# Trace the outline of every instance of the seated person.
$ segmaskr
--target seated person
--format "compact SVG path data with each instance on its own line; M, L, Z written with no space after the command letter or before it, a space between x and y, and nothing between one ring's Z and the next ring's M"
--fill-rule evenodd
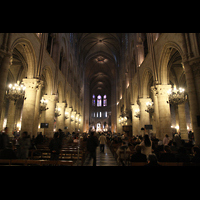
M178 150L178 153L175 155L177 163L178 162L190 162L190 158L188 154L187 153L186 149L184 147L180 147Z
M120 158L120 152L124 152L124 150L129 151L130 151L130 148L125 144L127 143L123 141L122 146L119 147L116 152L117 156L118 156L117 161L119 164L120 160L119 161ZM121 159L123 160L124 159L124 155L121 155ZM126 160L128 157L128 153L126 156Z
M198 163L200 163L200 150L198 146L195 146L192 148L193 156L191 160L191 162Z
M136 145L135 149L136 151L136 153L131 156L131 162L147 162L147 160L146 155L141 153L141 146L140 145Z
M176 142L172 142L171 148L170 146L171 151L176 151L177 152L178 151L178 147L176 146Z
M148 164L144 166L161 166L161 165L157 163L157 158L155 154L153 153L151 154L149 154L147 158L147 160Z
M176 161L175 156L172 152L171 154L171 150L169 146L167 145L165 145L164 148L164 153L161 154L159 160L161 162L175 162Z

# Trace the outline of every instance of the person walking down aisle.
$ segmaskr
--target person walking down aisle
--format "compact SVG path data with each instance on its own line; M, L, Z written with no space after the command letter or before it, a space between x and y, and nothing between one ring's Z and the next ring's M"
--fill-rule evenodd
M89 151L90 155L88 162L89 163L91 159L92 157L93 159L93 166L96 166L96 148L99 144L98 139L95 134L95 132L91 132L91 134L87 141L87 150Z
M22 134L22 138L20 138L19 143L19 147L20 145L19 150L19 158L22 159L28 159L29 147L30 149L31 142L29 136L28 138L28 134L25 130Z
M59 160L59 156L60 150L62 146L61 141L59 138L59 133L57 132L55 132L54 137L51 141L49 145L49 147L51 154L51 160Z
M102 134L99 138L100 144L100 152L104 153L104 149L106 142L106 138L103 133Z

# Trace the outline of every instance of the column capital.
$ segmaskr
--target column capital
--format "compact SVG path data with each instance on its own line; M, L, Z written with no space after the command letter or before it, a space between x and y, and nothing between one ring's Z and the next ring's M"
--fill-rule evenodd
M135 110L139 109L139 105L137 104L133 105L131 105L132 113L136 111Z
M66 107L66 103L56 103L56 104L59 108L64 109Z
M56 101L57 101L57 95L44 95L43 98L49 101L53 101L51 102Z
M28 90L38 90L42 85L43 87L43 81L42 81L38 79L23 79L23 83L25 86L27 91Z
M146 104L148 102L152 102L152 99L150 98L139 98L139 104L141 105L142 104Z
M171 85L156 85L153 90L155 91L157 95L168 96L168 92L171 88Z

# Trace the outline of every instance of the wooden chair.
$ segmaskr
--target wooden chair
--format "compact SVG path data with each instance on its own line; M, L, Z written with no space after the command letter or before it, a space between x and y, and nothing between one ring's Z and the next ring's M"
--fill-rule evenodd
M0 166L6 165L10 165L10 159L0 159Z
M51 165L52 166L56 166L58 164L58 160L41 160L41 166L47 166Z
M160 165L165 166L183 166L183 163L181 162L159 162Z
M41 160L27 160L26 162L26 166L41 166L42 165Z
M10 161L10 165L20 166L24 165L25 167L26 163L26 159L11 159Z
M143 166L147 165L147 162L131 162L131 166Z
M59 166L73 166L73 161L65 161L61 160L57 163L58 165Z

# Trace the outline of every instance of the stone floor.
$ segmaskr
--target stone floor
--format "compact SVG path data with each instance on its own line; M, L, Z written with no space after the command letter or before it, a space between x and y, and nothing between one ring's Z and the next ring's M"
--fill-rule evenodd
M105 146L104 151L104 153L100 153L100 146L97 147L96 152L96 166L118 166L118 165L109 148L106 144ZM87 162L89 158L89 156L88 156L83 166L93 166L93 159L90 160L89 164L87 164Z

